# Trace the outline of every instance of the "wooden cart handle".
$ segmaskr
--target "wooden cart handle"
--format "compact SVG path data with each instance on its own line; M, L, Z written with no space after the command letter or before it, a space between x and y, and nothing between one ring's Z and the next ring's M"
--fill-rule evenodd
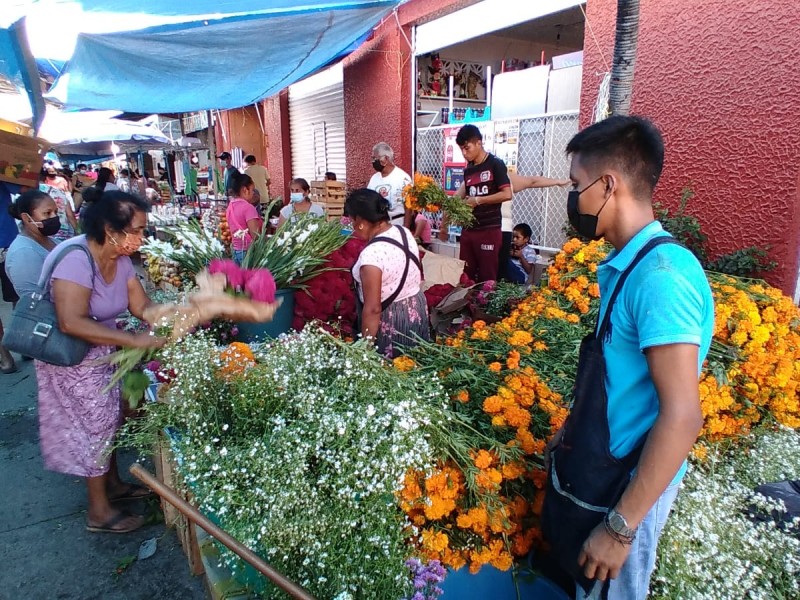
M173 489L163 484L139 464L133 464L130 469L131 473L161 497L172 505L192 522L196 524L266 577L278 587L292 597L298 600L315 600L314 596L287 578L264 561L257 555L208 519L193 506L180 497Z

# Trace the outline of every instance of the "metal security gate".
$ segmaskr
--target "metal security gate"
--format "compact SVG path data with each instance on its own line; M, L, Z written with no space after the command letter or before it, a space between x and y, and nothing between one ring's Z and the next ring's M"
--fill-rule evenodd
M346 160L342 69L339 65L289 87L289 111L292 164L292 177L302 177L309 181L323 179L326 171L336 172L338 180L346 180L345 164Z
M519 120L519 133L517 170L520 175L541 175L547 177L563 179L569 177L569 160L565 153L566 144L578 130L578 112L571 111ZM545 188L515 192L512 210L514 223L527 223L533 229L533 238L537 245L552 248L559 248L565 240L563 229L567 221L566 212L567 188ZM415 170L430 175L443 185L444 174L443 166L445 145L444 128L453 126L436 126L417 129ZM483 140L486 148L490 153L493 149L493 140Z

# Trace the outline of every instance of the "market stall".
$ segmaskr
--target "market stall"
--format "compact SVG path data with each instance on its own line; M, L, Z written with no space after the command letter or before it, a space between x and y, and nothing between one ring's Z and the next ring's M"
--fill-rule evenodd
M302 332L264 344L227 343L218 333L191 335L169 345L149 368L161 383L154 402L146 405L144 420L128 428L130 439L148 448L153 439L140 437L144 431L174 430L167 443L177 458L173 482L195 499L201 511L316 598L404 598L419 592L430 598L466 598L483 589L496 598L567 598L553 581L530 574L542 568L539 520L545 478L541 458L545 443L566 418L580 338L595 324L599 303L595 268L610 249L604 242L583 243L574 238L559 251L545 285L531 291L512 286L480 286L470 301L484 318L467 322L387 364L362 341L352 343L309 322ZM751 482L778 479L798 472L800 409L797 394L800 313L788 298L765 284L708 273L719 311L712 350L699 385L705 424L692 456L692 469L676 508L697 530L686 531L679 519L668 524L651 590L654 598L692 597L717 580L715 568L732 569L744 559L765 575L747 580L755 594L778 587L781 598L792 598L800 570L794 524L772 518L786 511L773 501L753 499ZM280 597L273 585L224 549L214 551L244 596ZM728 539L700 570L687 568L680 557L710 535ZM725 500L725 508L699 520L697 504L706 493ZM736 592L722 590L717 598L737 598ZM745 531L751 540L746 550L739 546ZM748 520L747 509L760 515L756 524ZM311 289L323 272L305 281Z

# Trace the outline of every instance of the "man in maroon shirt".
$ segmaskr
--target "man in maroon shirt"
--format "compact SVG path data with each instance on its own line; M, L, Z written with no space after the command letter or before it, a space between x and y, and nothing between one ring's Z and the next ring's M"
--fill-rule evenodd
M458 132L456 140L468 165L464 172L464 182L456 193L457 196L464 198L467 205L473 208L475 220L472 226L463 229L460 241L460 259L466 261L465 271L469 278L477 282L497 279L499 254L502 242L502 226L501 204L512 199L512 190L505 164L498 158L484 150L481 131L474 125L465 125Z

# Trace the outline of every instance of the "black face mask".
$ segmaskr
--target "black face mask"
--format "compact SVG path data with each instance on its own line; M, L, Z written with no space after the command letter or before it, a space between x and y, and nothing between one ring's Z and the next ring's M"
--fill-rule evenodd
M610 197L606 199L602 206L595 215L579 213L578 207L580 195L602 179L602 177L597 179L587 186L582 190L572 190L568 192L567 207L567 213L569 221L573 228L582 236L592 240L596 240L600 239L596 232L599 215L602 211Z
M40 222L34 222L37 226L40 225L42 226L38 229L43 235L48 237L56 234L60 229L61 225L59 216L55 216L44 220Z
M373 160L372 165L375 170L379 172L383 170L383 164L382 166L380 159L375 159L377 160Z

